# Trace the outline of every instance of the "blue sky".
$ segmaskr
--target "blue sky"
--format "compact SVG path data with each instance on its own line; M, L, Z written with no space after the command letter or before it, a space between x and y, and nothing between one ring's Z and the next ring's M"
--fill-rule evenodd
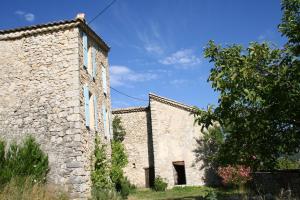
M281 19L280 0L275 0L136 0L117 0L113 6L90 25L111 47L109 58L111 70L111 86L132 96L147 100L149 91L191 105L195 105L203 109L209 104L217 104L218 94L214 92L207 80L212 65L203 56L203 48L210 39L223 45L236 43L246 45L252 41L270 41L280 46L285 41L277 31L277 27ZM2 0L0 10L0 29L5 29L73 18L80 12L84 12L88 21L94 17L98 12L111 2L110 0L54 0L50 1L32 0ZM138 106L147 105L147 102L134 100L112 91L112 103L114 108L119 107Z

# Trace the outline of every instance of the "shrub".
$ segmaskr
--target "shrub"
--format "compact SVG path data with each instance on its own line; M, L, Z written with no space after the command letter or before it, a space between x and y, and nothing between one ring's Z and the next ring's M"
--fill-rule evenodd
M156 177L154 181L154 185L153 189L156 191L165 191L168 185L166 181L167 180L165 180L162 178L158 176L159 177Z
M222 180L225 185L240 185L244 184L250 180L251 180L250 171L250 167L248 167L241 165L233 166L229 165L225 167L219 167L218 170L218 175L224 180Z
M14 177L31 177L33 181L38 182L45 182L47 173L49 169L48 166L48 156L40 149L40 145L36 143L35 139L31 135L25 138L24 142L20 144L12 143L9 147L7 152L5 154L5 145L4 141L0 142L0 174L1 178L0 180L0 184L4 184L10 181Z
M116 188L117 192L119 192L122 197L122 198L127 199L127 198L129 194L134 192L136 188L135 185L131 184L129 180L128 181L127 177L123 177L125 178L122 178L120 182L116 184Z

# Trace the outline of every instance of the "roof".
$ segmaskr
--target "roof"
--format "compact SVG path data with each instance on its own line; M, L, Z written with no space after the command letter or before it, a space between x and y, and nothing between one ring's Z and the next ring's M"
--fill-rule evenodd
M152 100L153 100L169 105L180 109L185 110L189 112L194 112L194 107L192 106L186 105L177 101L164 97L157 95L153 93L149 93L149 101ZM133 107L114 109L112 112L112 114L123 114L127 113L138 112L146 111L150 108L148 106L146 107Z
M11 29L4 30L0 30L0 40L6 40L15 39L27 36L27 35L31 35L46 32L58 30L66 28L75 27L80 27L91 37L106 51L108 52L111 48L103 41L101 37L96 34L85 22L78 18L77 19L60 21L52 22L43 24L39 24L31 26L28 26Z
M112 114L122 114L136 112L143 112L148 110L150 108L148 107L127 107L129 108L124 108L116 109L112 110Z
M171 99L157 95L153 93L149 93L149 97L150 101L151 99L168 105L181 109L191 112L194 112L194 107L192 106L187 105Z

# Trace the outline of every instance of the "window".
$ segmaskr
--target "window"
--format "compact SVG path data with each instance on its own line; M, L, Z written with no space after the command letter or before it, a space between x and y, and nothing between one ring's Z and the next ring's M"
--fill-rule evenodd
M106 74L106 69L104 65L102 63L102 76L103 90L105 94L107 93L107 89Z
M96 49L94 46L92 49L92 76L95 81L96 75L97 66L96 63Z
M83 67L86 69L88 69L88 39L86 33L83 32L82 38L83 46Z
M88 86L84 86L84 96L85 114L85 121L86 127L90 128L88 129L93 129L97 130L98 126L98 121L97 104L97 98L94 94L93 96L89 90Z
M104 133L107 139L108 137L109 139L109 121L108 117L107 110L105 103L105 101L102 106L103 119L104 129Z
M97 69L96 62L96 48L91 45L90 41L89 41L87 36L86 33L83 32L82 41L83 39L83 66L87 71L93 78L95 81L96 75L96 67Z

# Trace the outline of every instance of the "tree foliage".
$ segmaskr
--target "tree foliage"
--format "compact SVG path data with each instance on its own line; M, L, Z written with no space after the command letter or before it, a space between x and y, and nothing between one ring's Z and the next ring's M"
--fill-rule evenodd
M135 186L131 184L127 178L125 176L123 171L124 167L128 164L128 159L123 142L126 132L122 125L120 117L116 116L115 116L113 120L113 133L114 137L112 143L111 142L112 148L112 154L111 167L110 176L114 185L115 189L122 197L126 199L130 192L135 189Z
M100 190L103 192L109 192L111 191L113 187L112 182L110 178L110 169L109 160L107 159L106 146L103 144L101 144L100 138L97 136L95 140L95 147L93 157L94 162L92 167L93 167L91 178L93 185L93 189L96 190Z
M211 168L215 170L217 169L220 164L219 161L220 160L218 156L219 156L218 151L219 153L220 149L224 142L224 135L220 126L216 124L213 125L215 126L211 126L203 132L203 136L196 140L197 144L198 144L196 149L194 151L196 155L197 162L202 161L202 168Z
M292 154L299 151L300 145L300 76L299 53L299 32L300 19L299 14L300 0L283 0L282 5L283 15L282 22L279 26L279 30L289 39L284 48L280 49L274 47L265 42L263 43L251 42L248 48L244 48L240 45L234 45L223 47L210 40L205 50L205 57L215 64L208 79L215 91L219 92L219 105L208 112L197 110L196 115L196 122L200 124L204 123L205 127L209 127L214 121L218 121L222 126L226 128L226 139L219 152L222 164L245 164L255 169L274 169L277 158L283 154Z
M122 125L121 118L117 116L115 116L113 120L113 135L114 141L118 141L122 142L123 141L126 134L126 132Z
M124 178L123 169L127 164L128 163L127 156L125 152L124 146L121 142L117 141L113 141L112 144L112 159L111 178L113 182L113 183L117 184L121 180Z

